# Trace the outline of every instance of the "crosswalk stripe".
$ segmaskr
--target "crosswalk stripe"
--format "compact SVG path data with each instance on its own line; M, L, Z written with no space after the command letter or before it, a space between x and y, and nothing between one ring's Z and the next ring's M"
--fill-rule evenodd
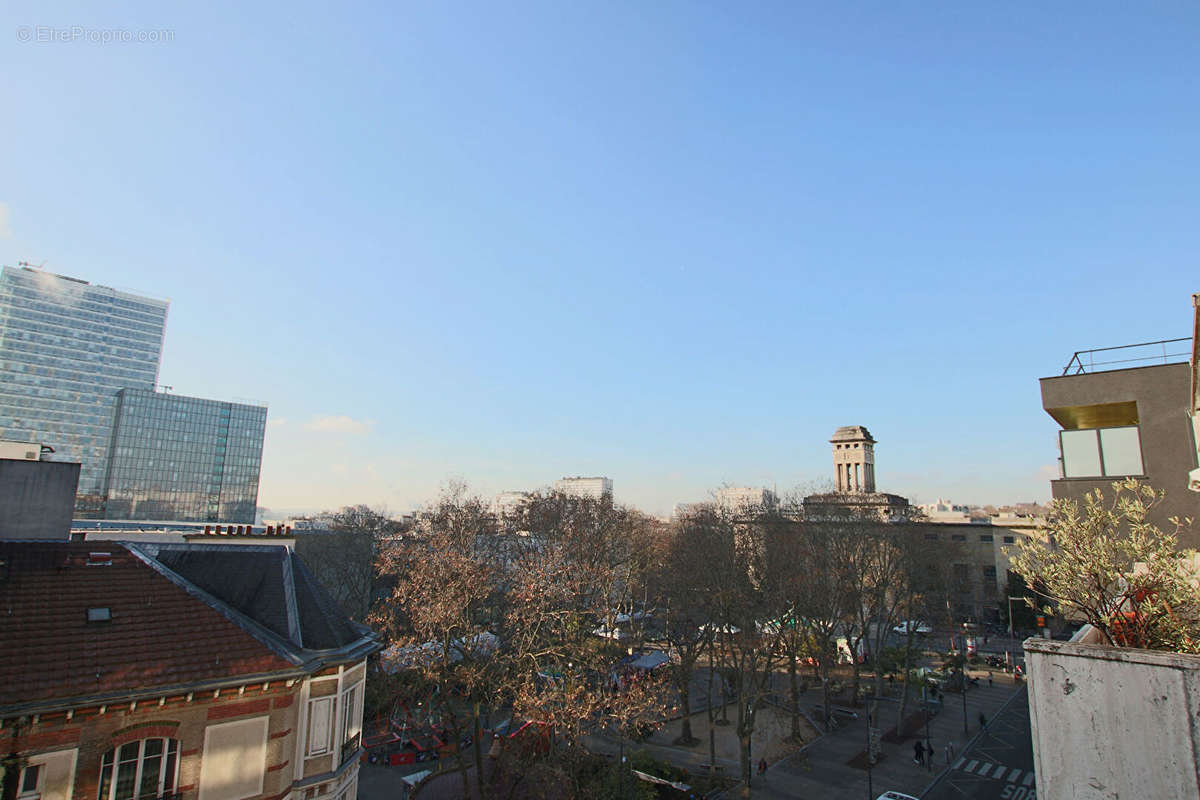
M986 777L988 773L991 769L993 765L990 763L985 763L980 766L976 774L982 777Z
M979 763L978 760L971 760L968 765L963 770L967 772L972 772Z
M999 765L996 770L991 777L996 780L1000 780L1006 772L1008 768L1003 765Z
M1022 786L1029 786L1033 784L1035 777L1035 773L1031 770L1022 782Z

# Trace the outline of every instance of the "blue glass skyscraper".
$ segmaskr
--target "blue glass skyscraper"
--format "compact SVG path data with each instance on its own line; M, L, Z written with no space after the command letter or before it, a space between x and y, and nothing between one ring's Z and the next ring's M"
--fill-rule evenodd
M119 391L107 482L105 518L253 523L256 515L258 487L267 410L266 406L217 401L137 389Z
M124 388L155 389L169 303L34 269L5 267L0 272L0 439L38 442L55 448L55 460L81 461L76 513L81 516L102 515L107 461L118 391Z

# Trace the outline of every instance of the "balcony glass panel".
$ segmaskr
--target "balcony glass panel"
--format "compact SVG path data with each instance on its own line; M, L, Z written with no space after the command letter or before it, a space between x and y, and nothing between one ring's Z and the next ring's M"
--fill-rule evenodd
M1140 450L1140 441L1138 427L1126 427L1101 429L1099 433L1104 465L1104 475L1109 476L1143 475L1143 468Z
M1060 434L1064 471L1064 476L1068 478L1101 476L1101 467L1098 440L1095 430L1080 430L1070 431L1064 430Z

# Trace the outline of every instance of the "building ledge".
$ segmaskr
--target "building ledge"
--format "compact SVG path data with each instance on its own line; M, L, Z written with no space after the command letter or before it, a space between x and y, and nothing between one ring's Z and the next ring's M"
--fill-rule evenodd
M1032 638L1024 642L1025 652L1052 656L1059 655L1115 662L1144 665L1200 672L1200 655L1187 654L1078 642L1066 642Z

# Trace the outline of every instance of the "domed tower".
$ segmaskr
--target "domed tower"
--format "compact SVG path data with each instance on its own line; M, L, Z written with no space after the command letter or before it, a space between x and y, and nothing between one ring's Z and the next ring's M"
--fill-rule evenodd
M837 493L876 493L874 465L874 445L876 441L864 426L843 426L838 428L830 442L833 446L833 459L835 468Z

